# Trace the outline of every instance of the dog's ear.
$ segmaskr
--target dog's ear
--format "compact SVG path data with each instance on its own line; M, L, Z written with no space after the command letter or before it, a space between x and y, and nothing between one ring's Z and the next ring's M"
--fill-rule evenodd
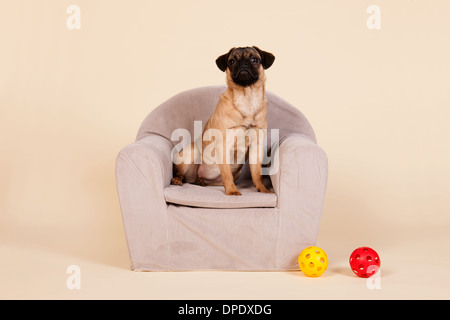
M271 53L264 51L255 46L253 47L258 51L260 55L262 60L261 62L264 69L268 69L273 63L275 59L275 56Z
M235 48L231 48L229 52L223 55L219 56L216 60L216 64L221 71L225 72L227 68L228 64L228 58L230 54L233 50Z

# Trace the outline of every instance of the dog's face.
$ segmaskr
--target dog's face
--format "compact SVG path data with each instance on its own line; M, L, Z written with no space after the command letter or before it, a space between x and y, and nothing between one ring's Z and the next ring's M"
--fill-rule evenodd
M227 53L217 58L216 63L220 70L224 72L229 70L232 81L236 84L243 87L247 87L252 85L258 81L260 77L260 73L265 69L269 68L273 63L275 59L274 55L268 52L263 51L256 47L242 47L238 48L233 48Z

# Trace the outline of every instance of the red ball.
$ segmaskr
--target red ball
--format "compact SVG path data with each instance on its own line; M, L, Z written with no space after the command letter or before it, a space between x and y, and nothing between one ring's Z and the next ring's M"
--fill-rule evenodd
M379 270L380 266L380 260L379 256L376 251L368 247L360 247L353 251L350 257L349 261L351 268L356 275L360 277L367 278L373 275Z

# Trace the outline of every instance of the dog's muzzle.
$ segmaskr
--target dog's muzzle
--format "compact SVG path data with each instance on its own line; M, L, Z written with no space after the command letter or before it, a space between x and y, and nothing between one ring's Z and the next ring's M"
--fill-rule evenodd
M233 81L237 84L245 87L254 84L259 78L259 73L254 70L252 70L252 68L245 65L244 66L240 66L235 72L235 76L233 77Z

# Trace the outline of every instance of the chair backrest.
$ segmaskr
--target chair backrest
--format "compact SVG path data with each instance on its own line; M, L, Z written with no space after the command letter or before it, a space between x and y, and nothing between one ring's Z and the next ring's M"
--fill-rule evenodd
M207 121L212 114L219 100L219 96L226 90L226 86L222 85L220 86L213 86L203 87L182 92L174 96L154 109L144 120L138 132L136 140L139 140L150 134L157 134L170 140L172 133L175 129L182 128L189 130L193 140L194 136L194 121L202 121L203 128ZM290 133L299 133L310 137L315 143L316 139L313 129L308 121L300 111L284 100L272 93L266 91L266 95L268 102L268 134L273 129L278 129L280 142ZM179 141L172 142L175 146ZM268 143L270 147L270 139Z

